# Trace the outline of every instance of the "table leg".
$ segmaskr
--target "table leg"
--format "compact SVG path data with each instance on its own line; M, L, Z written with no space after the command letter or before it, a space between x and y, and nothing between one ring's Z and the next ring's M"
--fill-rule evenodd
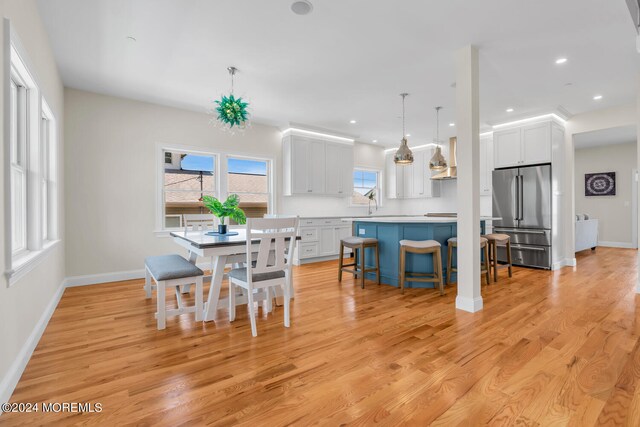
M189 251L189 262L195 265L196 265L198 255L194 252L193 251ZM191 285L192 284L187 284L189 285L183 285L181 289L182 294L186 294L190 293Z
M222 283L224 273L224 269L227 261L227 256L225 255L214 256L212 263L212 277L207 302L205 305L204 314L204 321L210 321L215 320Z

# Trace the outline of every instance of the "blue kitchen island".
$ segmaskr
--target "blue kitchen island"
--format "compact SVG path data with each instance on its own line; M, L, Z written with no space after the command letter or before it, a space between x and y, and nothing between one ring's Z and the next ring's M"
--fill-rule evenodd
M422 216L413 217L369 217L344 219L353 222L354 235L358 237L369 237L378 239L380 260L380 277L381 283L399 287L399 268L400 240L437 240L441 245L443 268L446 284L447 242L449 238L457 236L457 221L456 217ZM432 255L414 254L407 254L406 265L408 271L422 273L433 273ZM367 267L374 267L375 259L373 249L366 249L365 260ZM413 282L407 280L405 287L413 287L434 288L433 283ZM481 217L481 234L485 233L485 221L497 218ZM375 273L366 273L366 279L375 281ZM454 250L454 265L456 265L456 254ZM455 273L452 277L452 281L456 280Z

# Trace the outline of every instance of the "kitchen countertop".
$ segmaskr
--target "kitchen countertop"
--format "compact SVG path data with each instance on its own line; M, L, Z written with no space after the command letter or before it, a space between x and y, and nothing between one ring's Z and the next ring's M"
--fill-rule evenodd
M379 216L377 217L343 217L344 222L345 221L374 222L397 223L440 223L457 222L457 218L449 216L445 217L428 216L399 216L383 217ZM480 220L483 221L500 220L502 217L480 216Z

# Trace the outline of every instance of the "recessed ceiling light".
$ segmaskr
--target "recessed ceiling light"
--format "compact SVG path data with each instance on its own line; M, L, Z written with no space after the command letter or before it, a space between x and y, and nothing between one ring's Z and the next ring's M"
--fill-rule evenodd
M376 143L379 141L375 139L371 142Z
M593 98L593 100L600 100L604 97L601 95L595 95Z
M291 9L295 14L300 15L306 15L313 11L313 6L310 1L304 0L299 0L294 2L293 2L291 6Z
M406 137L410 137L412 135L410 134L406 134Z
M555 61L556 65L557 63L558 65L563 64L567 62L567 58L561 57L563 58L559 58Z
M138 40L134 37L132 36L128 36L125 38L129 41L135 42Z
M508 108L507 107L506 112L510 113L514 111L514 109L512 108Z
M357 123L356 120L350 120L350 123L353 124Z
M455 125L455 123L449 123L450 128L451 127L454 127Z

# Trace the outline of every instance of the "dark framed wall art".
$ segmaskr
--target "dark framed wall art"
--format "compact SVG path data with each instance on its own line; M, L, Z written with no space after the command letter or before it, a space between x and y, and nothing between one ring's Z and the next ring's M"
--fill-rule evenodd
M604 172L602 173L591 173L585 174L585 196L616 196L616 172Z

